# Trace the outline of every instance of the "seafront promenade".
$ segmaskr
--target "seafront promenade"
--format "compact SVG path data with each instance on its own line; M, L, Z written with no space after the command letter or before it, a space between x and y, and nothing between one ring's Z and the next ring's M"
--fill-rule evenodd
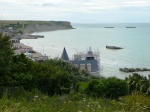
M5 28L5 29L0 27L0 33L4 36L2 37L8 36L10 37L10 41L11 41L13 46L15 55L19 55L23 53L25 55L29 58L33 60L33 61L37 61L39 62L44 61L48 59L48 56L44 55L43 54L36 51L30 46L24 44L19 41L22 39L31 39L44 38L44 36L42 35L33 35L30 33L24 34L22 35L17 33L17 35L12 29L8 28L9 29Z
M24 54L29 58L35 61L42 62L40 61L44 61L48 59L48 56L44 55L43 54L36 51L30 46L26 45L22 43L19 42L21 41L16 41L18 42L12 42L13 44L14 50L15 48L14 53L17 55L23 53Z

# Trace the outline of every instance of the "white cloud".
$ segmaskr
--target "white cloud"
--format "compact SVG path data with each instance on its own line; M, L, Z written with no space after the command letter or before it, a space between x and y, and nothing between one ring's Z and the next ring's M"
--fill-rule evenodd
M149 10L150 4L150 0L0 0L0 12L2 12L4 16L5 19L13 18L26 19L30 18L33 19L45 19L50 18L54 20L57 19L61 19L69 17L73 17L76 15L80 15L84 18L83 16L86 15L85 19L86 17L87 19L87 15L91 16L91 15L95 16L106 13L112 13L112 15L120 12L121 14L121 11L128 13L132 13L146 11L144 12L150 13L150 8Z
M60 12L64 11L65 12L83 12L83 13L87 12L103 10L109 10L118 9L124 7L141 7L150 6L150 4L149 0L131 0L133 1L129 0L124 1L122 0L119 1L115 0L83 0L51 0L31 0L6 0L6 2L5 3L18 5L18 7L22 7L35 8L40 9L41 7L45 9L45 12L48 9L53 9L57 11L59 10Z

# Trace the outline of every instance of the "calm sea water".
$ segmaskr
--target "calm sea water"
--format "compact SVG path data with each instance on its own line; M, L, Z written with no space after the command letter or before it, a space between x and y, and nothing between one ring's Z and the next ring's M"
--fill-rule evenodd
M147 67L145 68L150 68L150 23L138 24L140 23L136 24L71 24L77 29L70 30L54 31L50 32L46 32L36 33L37 34L46 36L44 37L46 38L36 39L27 39L21 40L21 42L27 45L32 46L35 50L47 55L48 55L53 58L56 57L60 57L63 49L65 46L70 58L72 58L74 53L82 51L87 51L88 47L92 47L93 52L95 50L99 50L100 52L100 58L101 66L103 66L103 69L101 73L102 75L107 77L111 76L115 76L119 78L124 78L130 74L132 73L123 73L119 71L119 68L130 67L136 68L140 67L142 68ZM106 45L123 47L125 49L118 50L114 50L106 49ZM150 72L140 72L140 74L147 76ZM103 28L105 27L115 27L113 28ZM137 27L135 28L125 28L127 27Z

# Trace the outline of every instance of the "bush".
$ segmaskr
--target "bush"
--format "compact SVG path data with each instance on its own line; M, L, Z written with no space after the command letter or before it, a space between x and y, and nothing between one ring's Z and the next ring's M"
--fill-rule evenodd
M117 99L121 96L126 95L128 92L128 88L126 82L124 80L118 79L114 77L109 77L111 78L97 80L93 80L90 82L89 83L87 89L86 87L86 91L87 95L96 96L94 97L99 97L110 98Z
M127 79L126 77L126 82L127 82L130 93L132 93L134 91L138 91L148 94L146 95L150 95L150 79L136 73L132 74L134 75L128 77Z
M69 78L69 74L68 74L65 72L57 72L57 73L51 76L50 79L50 91L52 91L56 94L70 93L68 92L70 92L70 88L71 84L70 82L71 82Z
M84 93L87 87L89 82L80 82L76 84L76 90L75 88L76 92Z
M133 92L132 94L124 96L120 98L119 97L119 102L118 102L115 104L116 108L118 104L118 112L121 112L126 110L126 112L149 112L150 110L150 97L149 97L142 93L137 91Z

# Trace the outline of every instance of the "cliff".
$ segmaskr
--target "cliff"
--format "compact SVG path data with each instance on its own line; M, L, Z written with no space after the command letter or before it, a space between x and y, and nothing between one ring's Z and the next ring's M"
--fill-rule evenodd
M33 22L29 24L26 24L22 31L24 33L29 33L38 32L49 31L62 30L73 29L73 28L70 22L62 21L49 21L45 22L43 21L39 21L37 22Z
M38 32L49 31L62 30L73 29L73 28L70 22L66 21L32 21L16 20L3 20L3 23L2 23L5 28L13 28L14 32L19 33L29 33Z

